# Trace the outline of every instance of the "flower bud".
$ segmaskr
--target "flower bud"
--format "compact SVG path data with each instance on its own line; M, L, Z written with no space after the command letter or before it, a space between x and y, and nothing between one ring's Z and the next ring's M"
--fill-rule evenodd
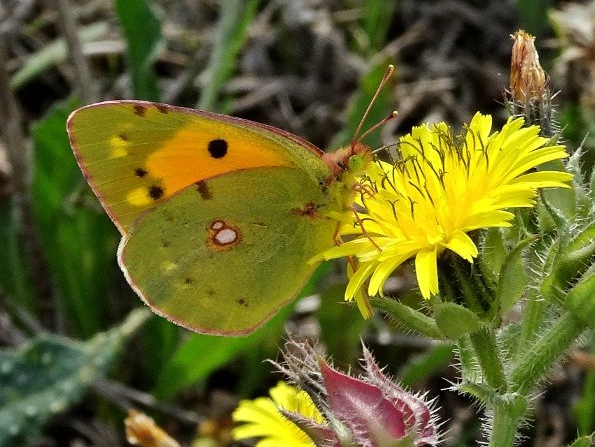
M545 73L539 62L539 57L534 44L535 37L520 29L512 36L513 42L511 61L510 84L510 90L513 100L522 104L532 101L540 101L547 89L547 81Z
M302 390L284 385L286 398L271 393L272 401L262 398L251 401L243 401L234 413L234 420L246 423L235 428L233 434L235 439L257 436L262 438L257 445L270 445L274 443L287 446L364 447L403 447L436 446L440 440L437 421L433 413L432 402L427 402L423 397L406 391L381 372L368 349L364 347L362 365L365 372L358 378L336 370L309 345L290 341L287 345L284 353L285 363L276 366ZM279 421L269 409L276 407Z
M135 410L130 410L128 416L125 420L126 434L127 439L130 444L145 447L180 447L178 443L156 424L154 420L145 414Z

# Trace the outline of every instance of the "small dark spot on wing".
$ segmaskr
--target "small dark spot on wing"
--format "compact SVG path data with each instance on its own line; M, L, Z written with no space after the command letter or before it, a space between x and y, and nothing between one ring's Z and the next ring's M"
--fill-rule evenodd
M140 178L142 178L149 172L142 168L136 168L135 171L135 175Z
M206 182L204 181L198 181L200 182L196 182L197 190L203 200L208 200L212 199L212 195Z
M148 191L149 195L149 197L153 199L153 200L157 200L161 198L163 196L164 192L163 188L159 186L155 185L151 185L153 186L150 186Z
M218 159L223 157L227 154L228 148L228 144L226 140L222 139L211 140L208 144L208 150L212 158Z
M140 117L144 117L146 111L146 107L144 105L136 104L133 106L135 115L139 116Z
M296 215L314 218L315 217L319 217L320 213L319 214L318 208L316 204L312 202L308 202L301 207L293 208L291 211L291 213Z

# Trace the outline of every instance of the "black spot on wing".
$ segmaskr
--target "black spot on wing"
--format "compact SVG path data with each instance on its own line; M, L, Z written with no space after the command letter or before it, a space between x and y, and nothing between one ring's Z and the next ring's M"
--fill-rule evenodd
M162 187L155 185L151 185L153 186L150 186L148 191L150 199L156 200L160 199L163 195L164 191Z
M196 182L197 190L203 200L208 200L212 199L212 195L206 182L204 181L198 181L200 182Z
M135 171L135 175L140 178L142 178L149 172L142 168L136 168Z
M123 132L119 134L118 133L118 137L123 141L128 141L129 138L127 134Z
M146 111L146 107L142 105L138 104L135 104L133 108L134 110L135 115L139 116L140 117L144 117Z
M218 159L223 157L227 154L228 148L228 144L226 140L222 139L211 140L208 144L208 150L212 158Z

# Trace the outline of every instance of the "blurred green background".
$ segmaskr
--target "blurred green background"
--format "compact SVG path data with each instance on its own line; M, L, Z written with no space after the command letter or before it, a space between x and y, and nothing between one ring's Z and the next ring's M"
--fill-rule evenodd
M286 1L58 0L54 2L12 0L0 4L0 251L0 408L0 446L126 446L122 422L129 407L146 411L180 441L197 445L228 445L230 413L239 399L263 394L279 378L264 359L277 357L285 335L320 339L338 367L356 366L361 337L376 354L380 364L407 385L439 397L449 446L473 445L478 436L478 413L465 399L444 390L457 372L447 367L452 358L451 345L437 345L400 331L378 316L365 323L355 307L343 304L344 276L342 265L323 265L299 299L249 338L223 338L193 334L150 314L126 284L115 262L118 233L84 182L68 143L64 124L69 113L81 105L107 99L131 98L152 100L232 114L286 129L328 150L349 142L388 63L396 64L396 76L381 95L368 119L368 127L396 108L399 117L365 140L373 148L387 145L421 121L446 121L458 127L478 110L505 121L503 98L507 84L511 42L509 35L521 27L536 35L542 62L558 95L560 118L569 147L594 146L588 134L594 124L595 84L595 7L592 2L516 1L385 1ZM536 422L526 430L523 445L555 446L595 430L595 360L583 354L556 370L534 409ZM406 269L395 280L395 291L405 301L412 279Z

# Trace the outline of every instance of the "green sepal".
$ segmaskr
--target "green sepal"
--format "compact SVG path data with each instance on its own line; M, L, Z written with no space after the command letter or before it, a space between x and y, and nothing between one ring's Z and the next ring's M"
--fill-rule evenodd
M419 311L396 300L388 298L372 298L371 303L373 307L386 313L390 318L395 320L397 323L414 332L434 339L445 339L444 335L440 330L432 318Z
M505 238L502 228L488 228L485 232L480 247L481 252L479 266L484 277L485 277L494 283L498 282L499 272L501 271L507 256L507 249L505 243Z
M441 332L448 338L455 341L464 335L473 333L479 330L482 326L482 322L478 315L472 311L458 304L451 302L436 302L432 304L434 317L437 325Z
M595 329L595 275L590 275L583 281L569 291L564 302L564 307L571 312L577 317L582 320L590 327Z

